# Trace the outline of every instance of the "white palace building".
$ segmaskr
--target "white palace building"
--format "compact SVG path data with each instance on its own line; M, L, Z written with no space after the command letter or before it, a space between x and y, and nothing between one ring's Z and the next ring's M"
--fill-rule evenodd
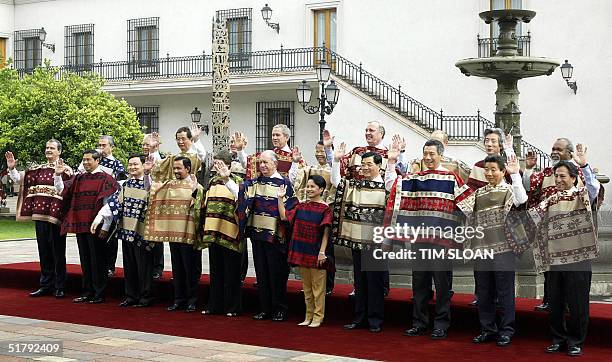
M603 41L612 31L612 1L602 0L426 0L385 0L381 1L347 0L324 1L312 0L257 1L249 0L0 0L0 57L13 59L12 66L27 72L47 59L64 70L97 72L106 79L105 89L133 105L146 131L160 131L165 151L175 151L174 130L189 123L194 106L203 112L202 120L210 122L212 67L212 23L215 18L227 20L230 47L231 129L244 131L249 137L249 152L268 148L271 126L282 121L293 129L292 145L300 145L309 161L315 161L311 150L319 135L319 114L307 114L296 98L296 89L303 79L313 88L312 106L316 103L318 86L315 66L323 60L330 64L340 95L332 114L325 116L327 129L350 146L363 144L366 121L378 120L386 126L388 140L397 132L407 138L409 155L416 157L431 130L441 127L451 135L449 154L470 164L483 158L482 131L494 121L496 83L491 79L464 76L454 64L459 59L491 56L495 51L498 32L496 24L486 25L477 14L490 9L521 8L537 11L534 20L518 27L520 54L542 56L573 64L577 93L567 86L558 67L552 75L519 81L521 122L524 147L535 147L543 164L556 137L566 137L588 145L590 163L603 174L612 174L612 161L608 158L612 91L612 49ZM264 6L272 10L266 21L262 13Z

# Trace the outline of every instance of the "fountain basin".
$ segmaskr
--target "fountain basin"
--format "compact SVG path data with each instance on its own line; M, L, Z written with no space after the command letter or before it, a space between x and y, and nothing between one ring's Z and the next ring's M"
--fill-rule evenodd
M560 64L560 62L552 59L540 57L510 56L502 57L478 58L471 58L459 60L455 65L467 76L474 76L495 79L519 79L544 75L551 75Z

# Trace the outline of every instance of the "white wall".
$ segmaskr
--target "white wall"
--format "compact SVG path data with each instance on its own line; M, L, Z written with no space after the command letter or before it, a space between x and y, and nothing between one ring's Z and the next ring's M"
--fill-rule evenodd
M206 120L210 121L210 115L207 111L211 106L211 93L197 94L136 97L125 97L132 106L159 106L160 132L162 139L162 150L177 153L178 149L174 141L174 136L177 128L190 125L190 113L196 105L203 112L202 121ZM248 154L256 151L256 102L295 101L295 92L291 90L275 90L263 92L231 92L230 132L241 131L247 135L249 142L247 148ZM308 163L315 163L314 147L318 139L318 117L306 114L303 110L296 101L294 107L294 143L300 147ZM206 149L211 150L212 146L210 138L203 135Z
M7 38L6 45L7 45L6 54L7 58L12 58L13 48L12 42L14 27L14 6L7 1L0 1L0 38Z

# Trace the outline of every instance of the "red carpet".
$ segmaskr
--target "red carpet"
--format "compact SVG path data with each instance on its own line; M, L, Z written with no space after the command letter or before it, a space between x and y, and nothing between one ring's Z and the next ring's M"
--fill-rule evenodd
M563 355L548 355L542 351L549 343L546 314L531 311L537 300L517 299L517 335L509 348L499 348L493 344L477 345L471 344L471 339L478 331L476 310L466 305L472 298L468 295L454 295L453 300L453 320L448 340L433 341L427 336L412 338L402 336L403 330L409 325L410 305L410 291L394 288L386 302L386 321L382 334L371 334L367 330L343 331L341 325L351 320L352 305L346 297L351 288L346 285L338 285L332 297L328 299L325 324L321 328L313 329L296 326L303 318L303 296L298 293L300 282L290 282L290 309L292 313L290 321L283 323L253 321L249 314L255 311L256 290L249 285L244 292L245 308L249 313L235 319L219 316L207 316L165 311L168 300L161 300L151 308L127 310L116 306L120 299L122 283L120 278L113 278L110 284L107 303L99 305L72 304L69 298L59 300L51 297L29 298L26 293L36 288L38 281L38 263L0 265L0 314L165 334L320 353L381 360L404 360L409 359L471 361L523 359L543 361L567 358ZM612 306L596 303L591 305L591 320L584 358L590 361L608 361L612 355L610 332L612 328ZM78 295L79 266L69 265L69 297ZM158 295L172 296L168 274L156 286ZM202 297L206 294L207 276L202 277Z

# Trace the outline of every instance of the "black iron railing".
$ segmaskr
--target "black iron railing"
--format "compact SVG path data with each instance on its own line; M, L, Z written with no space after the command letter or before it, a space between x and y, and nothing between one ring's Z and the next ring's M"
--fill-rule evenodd
M495 55L497 48L499 38L480 38L480 35L477 35L478 53L478 58L482 58L491 57ZM518 43L518 47L517 51L519 56L530 56L530 32L528 32L526 36L519 36L517 39Z
M364 69L361 63L358 65L325 47L317 47L286 49L282 47L280 49L242 53L238 56L230 57L230 74L260 74L314 70L316 66L324 60L330 63L334 75L421 127L429 131L440 129L445 131L451 140L468 141L482 141L485 129L495 127L493 123L481 116L479 110L475 116L467 116L445 115L442 110L438 112L411 97L402 91L401 85L393 86ZM90 69L65 66L59 68L58 77L67 72L80 74L90 71L98 74L110 83L118 81L173 78L192 78L212 76L212 55L204 54L194 56L172 57L168 55L164 58L139 62L134 59L130 61L102 62L91 64ZM549 155L523 140L522 145L522 154L531 149L537 154L539 167L546 167L550 164Z

